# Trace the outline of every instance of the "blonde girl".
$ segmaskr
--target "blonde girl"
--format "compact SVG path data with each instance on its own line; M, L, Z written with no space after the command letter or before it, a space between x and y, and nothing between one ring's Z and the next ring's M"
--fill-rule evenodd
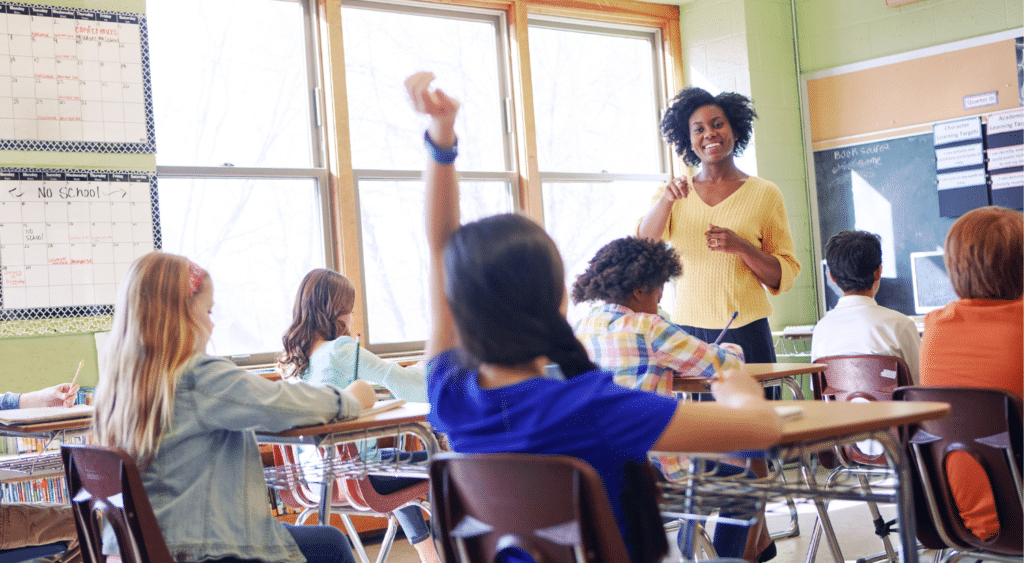
M204 353L212 331L213 283L207 272L186 258L157 251L140 257L130 267L119 291L105 364L96 393L94 426L98 443L122 449L138 461L144 485L171 554L179 561L241 561L350 563L354 561L348 541L339 530L325 526L292 527L279 522L268 511L261 459L253 430L273 431L353 417L375 402L372 387L359 381L345 389L276 382L246 372L227 360ZM111 536L103 547L106 554L117 553Z

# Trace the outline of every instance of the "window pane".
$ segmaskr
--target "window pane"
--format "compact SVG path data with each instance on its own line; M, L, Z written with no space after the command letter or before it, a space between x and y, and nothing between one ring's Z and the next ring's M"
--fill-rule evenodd
M319 194L315 181L310 179L196 179L160 178L159 189L163 250L184 255L209 271L215 287L214 330L209 352L219 356L280 351L281 337L290 322L295 293L303 276L311 269L325 266Z
M308 81L302 5L298 2L258 0L178 0L153 2L147 4L158 163L162 165L219 166L226 163L248 167L311 167L310 87Z
M631 182L621 181L602 183L544 183L542 187L546 229L555 241L564 260L567 287L571 288L577 277L585 271L590 260L602 246L617 238L635 235L639 221L649 211L655 186L650 182ZM591 304L575 306L570 303L569 316L570 322L575 322L591 308ZM670 300L672 291L666 291L666 295Z
M502 109L504 96L498 72L497 36L499 29L497 16L470 20L417 13L401 13L393 6L387 11L345 6L342 10L346 75L353 167L357 169L384 169L415 170L423 167L422 137L426 120L413 112L404 88L404 80L416 71L431 70L437 77L435 84L462 103L456 128L460 143L459 169L470 171L507 171Z
M421 181L364 180L359 183L359 195L362 229L362 254L370 344L422 341L427 337L429 315L427 304L427 251L424 229L424 189ZM495 214L510 212L512 208L509 183L502 181L464 181L460 182L461 217L463 223Z
M534 103L540 171L552 172L660 173L662 147L658 126L660 118L656 100L653 36L613 35L531 25L529 30Z

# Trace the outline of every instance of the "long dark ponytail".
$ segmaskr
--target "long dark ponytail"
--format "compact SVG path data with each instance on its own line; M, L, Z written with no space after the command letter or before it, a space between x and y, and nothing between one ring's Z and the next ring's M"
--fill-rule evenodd
M573 377L596 368L560 311L565 291L563 265L554 242L539 225L520 215L506 214L489 217L460 227L452 236L445 249L445 293L464 349L472 362L512 366L524 364L540 356L546 356L559 365L566 377Z

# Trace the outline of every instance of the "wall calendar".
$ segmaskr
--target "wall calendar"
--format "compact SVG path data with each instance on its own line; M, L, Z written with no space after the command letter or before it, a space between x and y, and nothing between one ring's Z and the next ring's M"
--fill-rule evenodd
M119 153L155 153L147 34L144 15L0 2L0 150L30 150Z
M110 314L119 285L130 264L138 257L160 247L160 236L155 173L140 172L31 169L0 169L0 320Z

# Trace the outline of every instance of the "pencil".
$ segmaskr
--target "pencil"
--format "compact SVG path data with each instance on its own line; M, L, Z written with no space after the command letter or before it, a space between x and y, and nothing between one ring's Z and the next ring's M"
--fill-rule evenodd
M715 346L716 345L720 344L732 323L738 315L738 311L735 311L726 325L717 338L714 342Z
M71 384L72 388L76 383L79 375L84 365L84 359L82 359L71 382Z
M360 345L360 341L361 335L357 334L355 338L356 346L356 355L354 363L354 380L358 380L358 374Z

